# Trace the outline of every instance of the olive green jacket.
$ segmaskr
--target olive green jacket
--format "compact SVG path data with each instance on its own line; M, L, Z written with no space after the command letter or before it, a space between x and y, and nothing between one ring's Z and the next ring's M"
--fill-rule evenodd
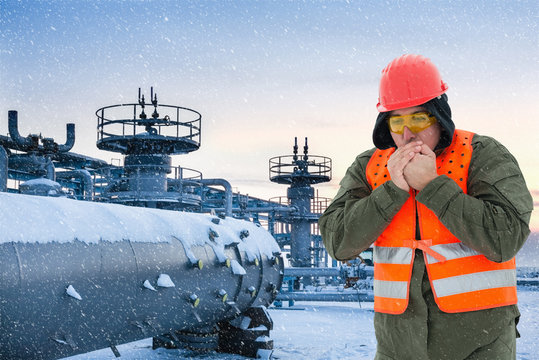
M453 234L466 245L483 254L491 261L502 262L512 259L522 246L530 233L528 225L533 207L533 202L516 160L505 147L490 137L475 135L472 142L473 151L468 174L467 194L449 177L442 175L433 180L416 196L416 200L428 207ZM501 332L494 330L504 328L500 324L509 323L519 316L517 305L457 314L447 314L440 311L435 304L425 268L423 256L415 256L410 287L410 301L407 311L403 315L375 314L375 327L378 343L378 352L392 357L391 351L401 347L396 345L409 343L408 348L414 349L414 358L421 359L414 341L425 341L424 351L430 353L430 359L445 356L445 351L453 351L438 344L435 349L433 344L439 342L451 344L446 335L453 333L455 344L464 355ZM333 201L320 218L319 223L324 244L331 257L338 260L353 259L370 246L383 231L410 195L389 181L373 191L366 178L366 167L375 148L358 155L340 183L341 187ZM404 341L403 331L415 335L408 341ZM464 323L467 327L466 331L459 330ZM466 357L453 354L455 359ZM439 332L433 331L436 327L444 330ZM479 340L468 340L471 336ZM485 340L485 331L489 333ZM407 358L401 354L399 358Z

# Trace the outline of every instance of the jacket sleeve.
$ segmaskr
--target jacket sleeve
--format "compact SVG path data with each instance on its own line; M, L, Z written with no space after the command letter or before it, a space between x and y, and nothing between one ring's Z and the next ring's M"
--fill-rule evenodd
M530 233L529 223L533 206L533 201L517 162L505 147L492 138L476 135L472 142L473 152L468 175L467 194L451 179L443 174L430 183L417 195L416 199L433 211L444 225L463 243L486 256L490 261L503 262L512 259L522 246Z
M341 186L335 198L319 219L319 224L324 244L331 257L337 260L344 260L353 259L372 244L382 232L410 195L406 192L400 189L390 181L372 191L371 187L367 182L365 170L374 148L358 156L354 163L350 166L340 184Z

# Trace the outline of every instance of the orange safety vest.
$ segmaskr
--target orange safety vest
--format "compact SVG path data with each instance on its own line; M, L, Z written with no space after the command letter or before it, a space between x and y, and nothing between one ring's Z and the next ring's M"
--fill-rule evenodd
M374 309L378 312L393 314L401 314L407 309L410 283L414 259L415 249L422 249L431 286L437 306L443 311L450 313L472 311L508 305L517 303L515 258L501 264L488 260L485 256L465 245L446 228L432 211L422 204L415 201L415 191L410 190L411 195L383 232L374 243ZM467 193L468 170L473 150L471 144L474 133L456 130L451 144L436 158L438 174L445 174L452 179ZM366 169L367 178L373 190L390 179L387 162L395 148L376 150L369 162ZM421 239L416 239L416 223L419 224Z

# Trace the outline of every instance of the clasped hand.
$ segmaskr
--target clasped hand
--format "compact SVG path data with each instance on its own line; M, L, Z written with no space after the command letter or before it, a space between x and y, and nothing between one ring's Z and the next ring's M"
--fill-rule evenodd
M410 188L420 191L431 181L438 176L436 169L436 154L425 144L421 141L413 141L399 148L393 153L388 161L388 170L392 180L398 187L408 192Z

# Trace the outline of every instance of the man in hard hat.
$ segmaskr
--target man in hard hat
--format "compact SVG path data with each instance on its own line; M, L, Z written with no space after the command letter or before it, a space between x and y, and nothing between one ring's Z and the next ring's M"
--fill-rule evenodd
M373 131L374 148L359 155L342 180L340 190L319 221L324 243L329 254L337 260L353 259L372 245L374 254L374 325L378 345L375 359L515 359L518 318L515 257L529 234L529 222L532 209L532 199L516 161L506 148L493 138L455 129L446 93L448 87L430 60L420 55L404 55L394 60L382 71L377 108L380 112Z

